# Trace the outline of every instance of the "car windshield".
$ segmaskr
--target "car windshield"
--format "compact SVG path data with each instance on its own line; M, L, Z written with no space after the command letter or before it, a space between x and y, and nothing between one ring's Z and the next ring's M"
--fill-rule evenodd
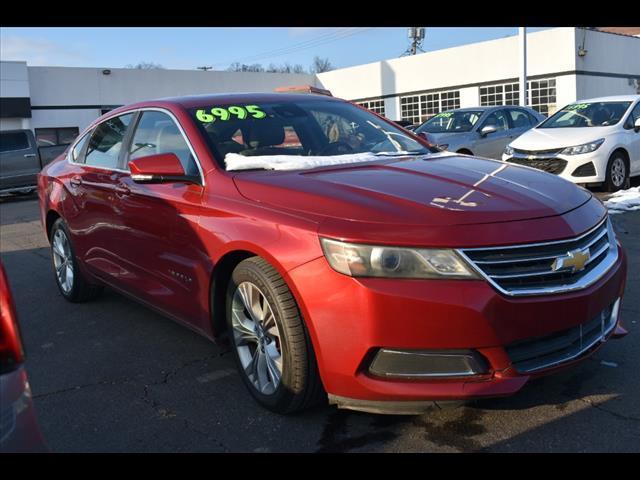
M570 104L560 110L543 122L536 128L575 128L588 127L609 126L617 124L631 104L631 101L620 101L618 102L608 102L578 103Z
M244 162L240 156L248 157L246 163L257 164L255 157L280 156L327 157L356 154L349 156L366 159L366 154L385 155L426 154L438 151L428 148L399 128L386 122L370 112L346 102L311 98L297 101L285 100L278 102L258 102L254 104L243 102L202 106L189 111L204 133L215 156L228 165L230 155L236 164Z
M423 132L430 133L461 133L471 131L483 112L481 111L459 111L443 112L436 115L416 129L417 133Z

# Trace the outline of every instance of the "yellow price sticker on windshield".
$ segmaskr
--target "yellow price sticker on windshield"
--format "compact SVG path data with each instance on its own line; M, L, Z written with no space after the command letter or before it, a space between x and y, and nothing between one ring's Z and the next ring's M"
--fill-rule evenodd
M242 106L232 105L233 106L219 107L212 107L208 109L198 109L196 112L196 118L203 123L211 123L218 120L223 121L227 121L233 118L241 120L250 119L261 119L266 118L266 114L258 105L246 105Z

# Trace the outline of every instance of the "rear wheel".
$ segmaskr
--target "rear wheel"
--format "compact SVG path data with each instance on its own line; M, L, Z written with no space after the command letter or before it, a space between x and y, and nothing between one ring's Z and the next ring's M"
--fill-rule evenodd
M65 299L71 302L82 302L90 300L96 297L102 292L103 287L91 284L87 281L78 267L78 263L70 240L70 236L67 228L63 220L59 218L53 224L50 235L53 267L57 286Z
M606 176L604 187L607 192L614 192L627 187L630 179L628 165L625 156L621 153L614 153L609 160L607 165Z
M312 346L297 305L289 289L281 276L269 263L258 257L252 257L241 262L234 270L227 291L227 320L234 356L242 378L253 397L263 406L278 413L290 413L310 407L325 398L318 372Z

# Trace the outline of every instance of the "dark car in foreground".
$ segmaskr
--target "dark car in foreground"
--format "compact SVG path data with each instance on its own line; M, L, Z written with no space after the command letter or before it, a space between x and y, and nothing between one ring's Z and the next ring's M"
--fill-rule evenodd
M439 113L434 116L415 129L416 133L424 135L429 141L444 150L496 159L500 159L506 146L515 139L545 119L543 115L528 107L510 106L494 106L490 107L475 107L463 108Z
M34 452L46 452L47 448L40 432L34 409L31 392L24 363L25 357L14 303L4 266L0 262L0 453Z
M504 162L439 151L423 139L351 103L325 96L288 94L239 94L183 97L144 102L115 109L88 126L65 155L46 167L39 177L41 220L51 248L54 277L62 296L73 303L94 299L106 284L209 338L229 342L244 383L259 404L278 412L293 412L327 399L342 408L391 413L421 413L432 401L500 396L516 393L530 378L550 373L585 359L611 337L626 334L619 317L626 276L626 259L602 203L587 191L553 175Z

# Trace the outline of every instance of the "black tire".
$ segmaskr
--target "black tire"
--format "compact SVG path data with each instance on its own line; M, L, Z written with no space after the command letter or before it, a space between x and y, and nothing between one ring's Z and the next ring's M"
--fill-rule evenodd
M243 381L254 398L263 406L277 413L285 414L307 409L327 399L319 375L312 345L297 304L283 278L268 262L259 257L251 257L238 264L233 272L227 289L226 300L226 313L231 349ZM256 286L269 303L280 335L279 349L282 360L282 370L279 384L271 394L264 394L254 385L243 367L235 340L232 319L233 297L239 285L245 282L249 282Z
M80 269L76 258L68 228L62 219L58 218L52 225L50 234L51 244L51 253L54 278L60 292L65 299L74 303L79 303L89 301L94 299L102 293L103 287L98 285L92 284L85 278ZM73 271L73 279L71 282L71 288L67 290L63 287L56 271L54 248L54 239L58 231L64 234L68 242L70 260Z
M630 182L629 165L625 155L620 152L615 152L610 158L607 165L606 176L604 186L605 192L615 192L624 188L628 188ZM624 169L623 179L620 182L620 168Z

